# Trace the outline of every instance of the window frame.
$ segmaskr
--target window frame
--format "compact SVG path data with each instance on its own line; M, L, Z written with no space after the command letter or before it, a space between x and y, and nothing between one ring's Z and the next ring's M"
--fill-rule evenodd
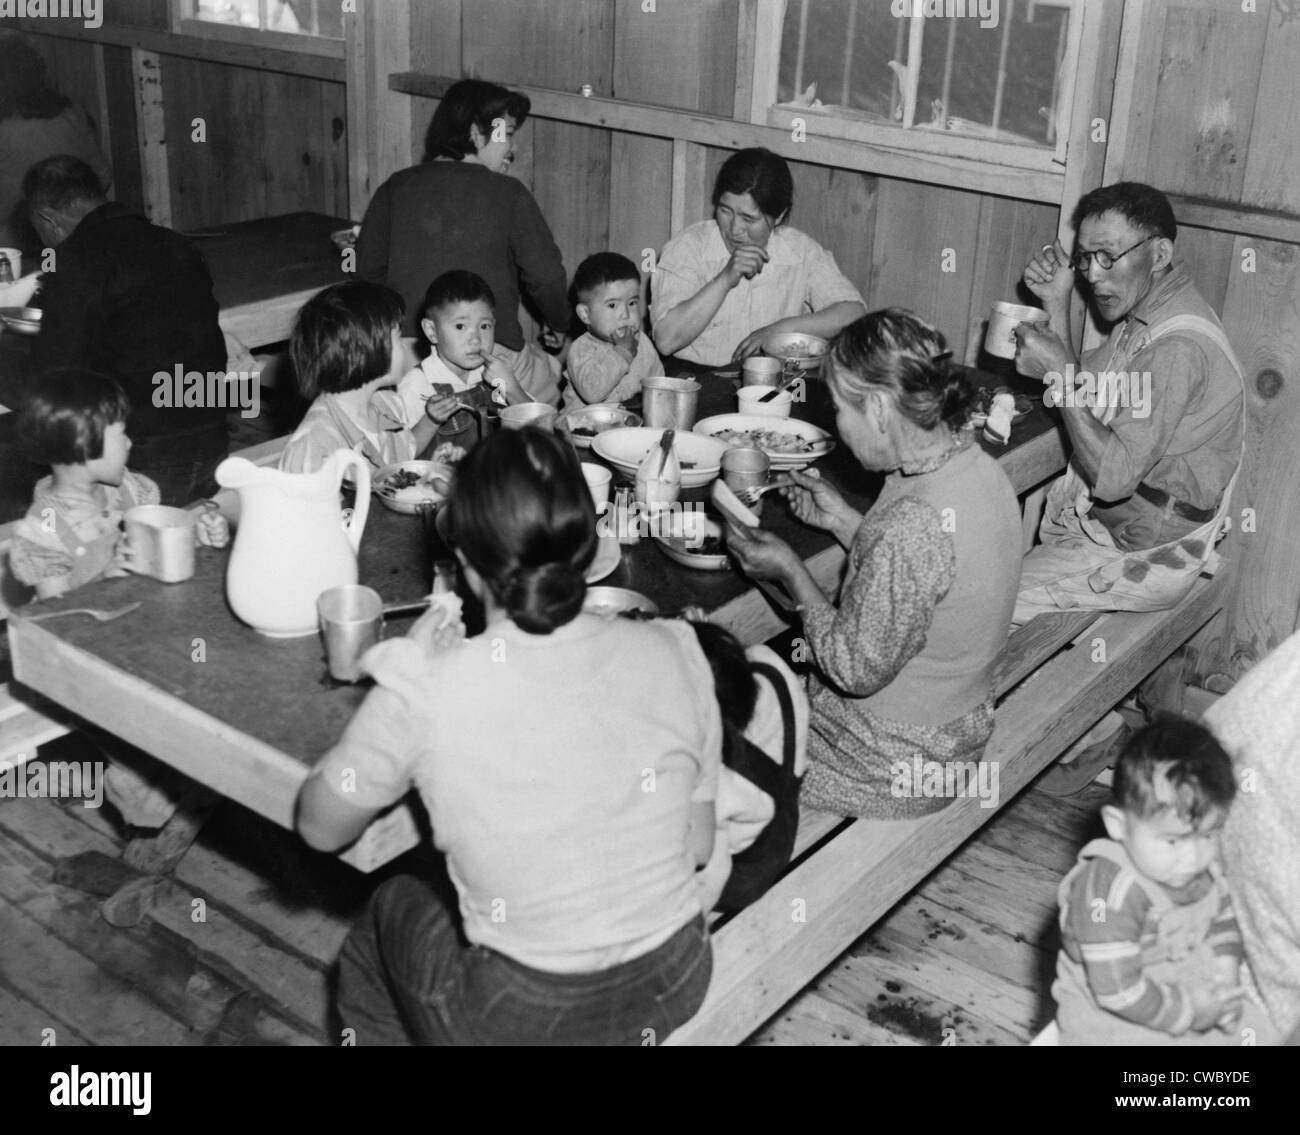
M750 119L751 123L774 126L793 132L800 122L807 137L831 138L939 157L954 157L1043 173L1062 173L1066 163L1072 111L1078 90L1079 63L1084 49L1084 7L1087 0L1042 0L1069 12L1063 72L1056 107L1056 144L1026 145L946 131L937 131L910 126L860 121L837 113L834 107L799 107L776 102L779 79L781 43L788 5L800 0L759 0L758 29L767 29L767 35L760 34L755 50L755 77ZM907 16L911 22L923 17Z
M269 48L341 60L345 57L346 23L343 36L336 38L313 33L296 33L226 24L199 19L191 14L195 0L172 0L169 8L170 28L174 33L244 45ZM265 0L260 0L259 12L264 12Z

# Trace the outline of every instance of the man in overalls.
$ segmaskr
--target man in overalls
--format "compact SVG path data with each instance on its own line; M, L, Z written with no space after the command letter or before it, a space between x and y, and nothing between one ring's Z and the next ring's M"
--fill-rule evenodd
M1128 181L1092 191L1079 200L1074 219L1077 236L1075 255L1068 257L1058 240L1030 259L1023 279L1050 315L1049 325L1022 324L1016 329L1018 370L1045 382L1045 397L1059 405L1073 451L1068 471L1049 489L1038 545L1026 556L1014 619L1020 625L1040 613L1068 609L1152 611L1177 606L1202 571L1218 567L1214 546L1225 530L1232 485L1242 457L1244 392L1241 371L1215 312L1199 294L1184 263L1175 259L1176 222L1168 198L1150 186ZM1075 281L1082 282L1096 322L1110 331L1104 344L1076 356L1072 346L1070 303Z

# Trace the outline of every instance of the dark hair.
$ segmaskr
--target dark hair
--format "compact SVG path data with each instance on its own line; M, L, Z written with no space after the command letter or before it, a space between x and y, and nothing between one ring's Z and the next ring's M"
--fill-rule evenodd
M51 83L44 58L19 34L2 34L0 38L0 121L12 117L31 119L48 119L58 115L71 104L69 99L59 93Z
M580 301L585 302L595 290L608 284L629 281L640 283L640 274L635 264L626 256L613 252L606 251L590 255L580 263L574 275L573 284L574 292Z
M692 626L713 674L716 698L722 718L735 729L744 730L751 720L757 703L758 689L750 664L743 647L733 634L724 628L707 622L692 622Z
M597 539L593 501L574 450L553 433L532 426L517 430L503 430L484 439L460 462L447 507L450 538L483 580L495 599L520 629L533 634L548 634L574 619L581 611L586 591L584 572L594 557Z
M1114 802L1123 810L1143 818L1155 816L1169 807L1157 798L1154 785L1158 777L1166 777L1174 792L1174 807L1179 818L1196 828L1211 810L1229 808L1236 794L1236 786L1230 757L1216 738L1207 728L1189 719L1164 714L1131 737L1118 757L1113 785Z
M401 324L405 308L401 295L386 286L366 281L352 281L328 287L304 303L295 321L289 344L289 353L301 394L310 399L322 392L337 393L355 389L387 373L392 364L392 330Z
M751 195L763 214L777 221L785 219L792 206L794 187L789 167L782 157L764 148L754 148L738 151L730 156L717 173L712 198L713 207L717 206L723 194Z
M892 308L869 313L846 326L831 342L828 381L852 404L860 407L869 389L886 389L903 415L921 430L935 430L941 423L956 431L968 421L975 391L963 371L953 364L942 333L906 310Z
M496 301L490 286L483 278L472 272L463 270L454 270L442 274L432 281L427 290L420 309L422 318L430 318L432 313L454 303L484 301L495 310Z
M1073 222L1076 232L1085 219L1109 212L1117 213L1146 235L1163 237L1173 241L1177 234L1177 225L1172 207L1166 195L1154 187L1139 182L1120 182L1088 192L1079 201L1074 209Z
M23 177L22 193L29 207L50 208L61 211L78 202L95 202L104 200L105 192L96 172L81 159L68 155L58 155L43 160L32 166Z
M524 94L479 79L466 79L454 83L442 98L426 131L424 161L445 157L460 160L476 152L471 136L471 127L476 126L484 137L490 137L495 120L512 117L519 126L525 121L531 107L530 99Z
M76 369L61 369L44 374L23 403L16 425L16 431L28 456L38 464L78 465L97 459L103 455L104 433L111 424L127 422L131 407L127 395L114 379L92 371Z

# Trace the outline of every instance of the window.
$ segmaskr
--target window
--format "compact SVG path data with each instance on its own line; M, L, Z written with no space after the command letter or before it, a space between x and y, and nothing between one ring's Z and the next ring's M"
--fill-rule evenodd
M999 144L996 161L1046 169L1063 160L1078 39L1077 0L786 0L772 122L787 126L797 114L805 119L807 131L888 144L960 152L954 138ZM907 129L907 142L896 131Z
M236 38L245 42L252 36L265 42L281 35L342 41L344 35L342 5L336 0L176 0L176 15L184 30L196 34L214 33L220 38Z

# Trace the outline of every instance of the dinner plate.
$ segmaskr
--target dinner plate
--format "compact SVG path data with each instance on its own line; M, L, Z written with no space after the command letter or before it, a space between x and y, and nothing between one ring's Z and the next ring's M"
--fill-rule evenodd
M683 536L657 535L654 538L661 551L672 560L691 569L706 571L719 571L730 570L730 561L725 552L713 553L702 552L699 547L693 547ZM723 527L716 521L706 517L705 522L705 538L712 537L721 541L723 535Z
M621 560L621 546L617 536L603 536L598 539L596 553L585 574L585 580L589 585L607 577L617 568Z
M734 413L709 417L696 424L693 431L720 440L717 435L723 431L761 431L778 434L797 434L809 444L810 448L801 452L781 452L765 446L757 446L768 454L772 471L782 471L803 468L827 454L834 448L835 440L829 433L810 423L794 418L779 419L763 416ZM753 443L740 439L734 439L726 442L731 448Z
M23 335L38 335L41 329L42 309L30 307L8 307L0 309L0 321L7 329Z
M613 617L624 612L637 612L645 616L652 617L658 614L658 607L647 597L633 590L617 587L597 586L588 588L586 598L582 609L584 613L598 615L604 617Z
M592 443L592 450L607 461L628 478L634 478L641 462L648 452L659 445L664 430L641 427L624 427L607 430L597 435ZM681 466L681 485L685 488L703 487L718 476L722 454L729 448L725 443L703 436L698 430L694 433L677 432L673 447ZM758 419L769 422L773 419Z

